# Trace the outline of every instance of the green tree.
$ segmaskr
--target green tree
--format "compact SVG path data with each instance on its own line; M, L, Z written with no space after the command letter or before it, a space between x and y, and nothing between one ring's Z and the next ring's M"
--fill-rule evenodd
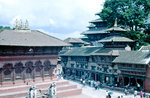
M3 29L12 29L8 26L0 26L0 30Z
M100 14L99 12L100 17L107 22L109 27L111 27L114 23L114 22L117 17L118 23L120 26L130 28L130 31L129 31L122 35L125 36L134 40L139 43L139 46L136 48L138 48L143 45L148 45L146 44L150 43L150 35L149 30L150 32L149 26L146 25L145 20L147 20L150 13L150 0L106 0L104 4L104 6L101 12ZM143 29L145 30L143 33Z
M141 28L143 28L145 24L144 22L150 12L150 0L106 0L104 4L104 6L101 13L100 12L100 17L104 20L110 25L108 26L112 26L115 20L115 18L118 18L118 23L121 25L128 27L132 30L136 30L136 31Z

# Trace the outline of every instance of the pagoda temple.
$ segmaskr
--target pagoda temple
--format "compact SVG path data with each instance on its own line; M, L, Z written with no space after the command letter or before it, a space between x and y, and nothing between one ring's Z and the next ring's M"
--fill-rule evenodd
M101 38L90 41L92 42L94 41L102 44L102 46L79 47L67 51L61 54L60 53L61 59L61 64L63 68L63 74L65 78L71 79L79 81L81 79L85 79L85 80L87 84L91 81L99 81L101 82L103 87L119 90L126 88L131 92L135 90L145 90L146 92L150 92L150 85L148 82L150 81L149 77L150 71L150 54L149 50L150 48L144 47L138 51L133 51L131 46L130 48L130 46L134 44L134 40L121 36L122 33L126 32L126 30L117 26L117 20L116 20L113 27L105 29L105 33L95 33L100 35L96 35L97 37L101 35L106 34L106 36L101 37ZM90 39L91 34L95 34L89 30L90 31L89 35L86 31L84 34L85 35ZM93 31L94 29L96 27L93 27Z
M117 19L116 19L113 27L107 29L104 31L108 32L108 33L107 37L105 37L98 41L98 42L103 43L104 47L107 48L113 48L116 49L114 48L121 49L125 49L125 47L129 46L134 44L134 41L131 39L121 36L121 34L126 32L127 30L124 29L117 26Z
M87 36L85 37L88 37L88 42L94 43L92 44L95 45L96 41L97 41L107 36L108 34L108 32L106 32L107 27L107 23L100 18L99 14L96 14L99 18L89 22L90 24L91 25L87 26L88 28L89 29L80 34Z

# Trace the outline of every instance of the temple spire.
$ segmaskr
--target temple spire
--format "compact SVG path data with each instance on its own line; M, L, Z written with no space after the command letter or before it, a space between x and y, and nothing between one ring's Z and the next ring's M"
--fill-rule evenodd
M29 30L29 24L27 19L24 23L21 18L20 20L16 19L15 21L15 22L14 26L15 25L14 29L17 30Z
M114 27L117 27L117 17L115 20Z
M22 19L20 19L20 29L23 29L23 26Z
M15 29L18 29L18 20L16 18L15 23Z
M28 29L29 24L28 21L29 20L26 20L25 25L25 29Z

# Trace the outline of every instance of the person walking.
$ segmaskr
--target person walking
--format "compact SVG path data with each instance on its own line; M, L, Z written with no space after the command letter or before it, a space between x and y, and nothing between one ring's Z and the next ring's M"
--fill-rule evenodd
M91 87L93 87L94 83L94 81L92 79L90 85L91 83Z
M125 95L127 95L127 89L124 90Z
M83 79L81 77L80 81L82 85L83 82Z
M94 83L95 90L97 90L97 82L95 80Z
M83 80L83 88L85 85L85 80Z
M98 81L98 90L100 87L100 81Z
M106 91L106 98L108 98L108 91Z
M141 89L140 94L140 98L143 98L143 91Z
M137 94L137 91L135 89L134 93L134 97L136 98Z
M146 98L146 92L144 90L143 94L143 98Z

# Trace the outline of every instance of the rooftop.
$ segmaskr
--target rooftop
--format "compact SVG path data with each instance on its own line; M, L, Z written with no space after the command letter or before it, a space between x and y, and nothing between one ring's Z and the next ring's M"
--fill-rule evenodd
M103 47L79 47L77 48L76 48L69 50L63 54L59 54L62 56L89 56L96 51L101 48Z
M107 30L105 29L100 29L96 28L98 29L84 31L82 34L96 34L109 33L105 31Z
M102 22L105 22L100 18L90 21L90 23Z
M99 42L134 42L134 41L128 38L119 36L111 36L104 38L98 41Z
M119 53L121 54L112 62L115 63L120 63L135 64L144 64L144 65L149 63L150 59L150 53L149 52L135 51L123 51Z
M78 43L89 44L89 43L82 40L78 38L68 38L64 40L64 42L69 43Z
M119 54L119 50L115 50L111 49L102 48L92 54L93 55L97 55L110 56L118 56Z
M146 46L142 46L139 50L140 51L150 51L150 45Z
M119 31L123 32L128 31L122 28L118 27L117 22L117 17L115 20L114 26L106 30L107 32L114 31Z
M68 46L68 44L59 39L44 33L37 30L1 30L0 33L0 45L5 46Z

